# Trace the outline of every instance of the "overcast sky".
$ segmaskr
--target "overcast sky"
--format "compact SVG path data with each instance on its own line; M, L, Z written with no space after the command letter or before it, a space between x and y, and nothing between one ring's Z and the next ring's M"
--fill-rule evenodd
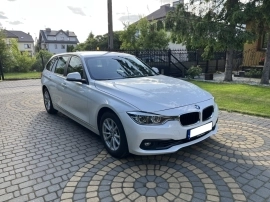
M80 42L84 42L91 30L95 35L107 33L107 0L0 0L0 26L8 30L20 30L31 34L34 40L39 34L39 30L49 27L53 30L58 30L60 29L74 31ZM139 16L146 16L159 8L161 4L170 3L174 2L176 0L112 0L113 4L113 25L114 31L119 30L123 30L123 26L122 22L126 22L128 21L133 22L138 20Z

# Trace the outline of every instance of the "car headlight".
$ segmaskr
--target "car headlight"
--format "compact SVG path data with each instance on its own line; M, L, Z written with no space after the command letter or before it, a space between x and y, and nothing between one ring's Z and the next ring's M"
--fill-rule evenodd
M174 120L178 117L174 117L164 116L156 114L143 112L127 112L127 113L131 118L132 120L138 124L143 125L160 125L165 123L170 120Z

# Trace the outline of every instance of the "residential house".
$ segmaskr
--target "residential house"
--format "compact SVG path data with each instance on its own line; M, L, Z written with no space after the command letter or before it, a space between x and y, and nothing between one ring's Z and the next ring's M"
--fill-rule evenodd
M248 43L244 44L243 59L243 66L263 66L264 64L264 59L267 47L267 42L268 34L264 33L254 42L252 43ZM246 25L246 29L249 30L252 28L252 22L248 22Z
M29 52L29 55L33 56L34 54L34 41L32 37L29 33L27 33L20 31L8 30L4 30L6 35L6 39L5 40L8 46L9 45L11 44L11 39L13 39L17 40L18 44L18 47L19 51L24 52Z
M169 12L174 10L177 6L179 4L184 4L184 0L180 0L172 3L172 7L171 4L167 4L160 6L160 8L147 16L146 17L148 21L155 21L162 22L163 25L165 25L165 20L166 16ZM168 49L174 50L178 49L179 50L186 50L186 46L180 44L169 42L168 47L170 48ZM169 32L168 35L170 34Z
M67 30L68 31L58 30L52 30L49 28L44 29L46 30L40 30L38 42L40 48L43 49L47 50L53 54L63 53L67 52L67 47L68 45L72 45L75 47L79 42L75 33Z

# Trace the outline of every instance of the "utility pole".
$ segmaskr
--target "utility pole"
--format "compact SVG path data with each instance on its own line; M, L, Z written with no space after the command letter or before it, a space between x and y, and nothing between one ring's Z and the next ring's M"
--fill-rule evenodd
M113 50L113 27L112 12L112 0L107 0L108 10L108 48L109 50Z

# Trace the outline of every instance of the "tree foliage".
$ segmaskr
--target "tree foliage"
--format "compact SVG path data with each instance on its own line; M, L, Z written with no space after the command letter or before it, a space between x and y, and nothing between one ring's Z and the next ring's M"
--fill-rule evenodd
M100 35L95 36L91 31L88 37L84 43L81 43L74 48L74 50L80 51L91 50L98 50L96 49L103 50L107 50L108 48L108 34ZM120 49L121 42L120 41L120 35L122 31L116 31L113 33L114 43L114 49Z
M268 33L268 38L266 39L267 43L266 55L264 64L263 73L261 79L261 83L264 84L269 84L270 64L270 17L269 13L270 9L270 1L268 0L249 0L246 5L246 9L249 17L248 21L251 22L252 27L252 31L256 33L257 37L261 37L263 34Z
M250 31L245 29L245 25L249 16L246 10L246 5L239 0L212 0L215 6L210 7L204 6L200 7L201 11L200 15L196 15L192 13L187 12L183 6L179 5L176 10L168 15L166 19L166 28L172 33L171 37L174 42L183 43L192 48L203 48L204 52L203 56L206 59L210 59L214 51L223 50L227 50L225 72L225 81L232 81L233 51L236 50L242 49L245 42L255 40L255 34ZM207 0L201 0L205 3L210 2Z
M46 65L46 64L53 55L53 54L46 50L40 50L40 51L36 53L35 58L36 58L35 62L32 66L31 70L34 71L42 71L44 69L43 64ZM43 59L43 63L42 62L42 57Z
M8 71L17 72L28 72L32 66L35 62L35 58L29 55L29 53L25 51L22 52L19 50L17 41L14 38L11 42L10 50L12 54L11 56L11 60L13 61L12 65L14 66Z
M9 50L5 40L6 38L6 36L3 30L0 29L0 64L1 62L0 66L1 70L0 68L0 73L3 74L2 70L3 71L7 71L9 66L11 66L12 62L11 57L11 52ZM0 77L1 79L1 74Z
M122 42L121 49L129 49L133 50L146 49L166 49L168 46L169 40L170 40L167 34L164 29L160 29L161 25L157 26L157 22L150 22L145 18L141 18L138 22L130 25L126 26L120 37L120 39Z

